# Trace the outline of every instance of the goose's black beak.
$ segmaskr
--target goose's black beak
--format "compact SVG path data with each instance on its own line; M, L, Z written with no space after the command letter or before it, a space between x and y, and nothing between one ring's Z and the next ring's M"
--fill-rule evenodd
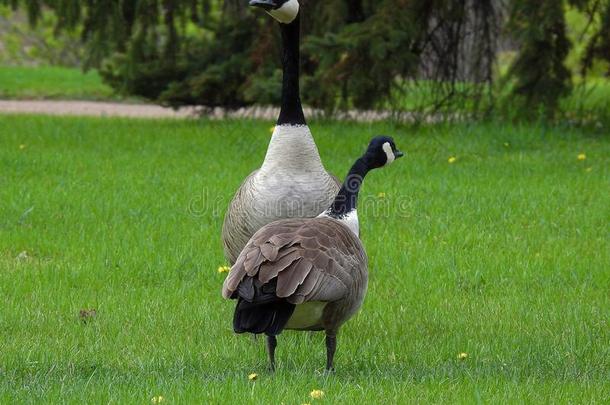
M261 8L267 11L274 10L277 6L276 2L273 0L250 0L249 3L250 6L257 7Z
M396 159L404 156L404 153L398 150L396 150L393 152Z

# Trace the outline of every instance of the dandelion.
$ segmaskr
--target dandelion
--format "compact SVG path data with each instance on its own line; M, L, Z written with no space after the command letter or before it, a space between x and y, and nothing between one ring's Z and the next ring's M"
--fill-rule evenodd
M151 399L151 403L156 404L158 404L164 401L164 397L159 395L160 396L155 396L152 398Z
M381 192L379 193L378 193L377 197L381 199L384 199L386 196L385 192Z
M258 374L254 373L252 373L248 375L248 379L251 381L255 381L258 377Z
M454 156L452 156L448 158L448 163L451 164L455 163L457 160L458 159Z
M578 160L583 161L587 159L586 154L582 153L578 154L577 158Z
M460 360L464 360L468 358L468 354L464 352L460 353L459 353L457 357Z
M228 266L219 266L217 270L218 273L226 273L230 271L230 267Z
M321 390L312 390L310 394L311 398L314 399L319 399L323 398L324 394L325 393Z
M29 259L30 257L27 251L21 251L16 258L17 260L24 261Z
M20 144L19 147L20 150L22 150L26 148L26 145L24 144Z

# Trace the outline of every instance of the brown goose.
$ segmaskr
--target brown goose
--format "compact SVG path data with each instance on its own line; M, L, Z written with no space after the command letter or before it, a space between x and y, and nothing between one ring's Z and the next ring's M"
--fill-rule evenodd
M251 0L250 5L265 9L279 24L282 36L283 56L283 75L281 109L264 161L260 169L253 172L245 179L234 196L225 215L222 231L222 239L226 259L232 264L253 234L263 226L278 219L289 218L314 217L320 214L333 200L341 185L337 179L326 171L321 161L318 150L304 116L299 95L299 51L300 29L299 4L297 0Z
M358 236L358 220L356 206L359 190L365 176L370 170L384 166L403 156L390 137L378 136L371 141L365 154L355 162L334 201L326 211L316 218L290 219L278 220L263 227L249 240L223 284L222 297L238 299L234 315L233 326L236 333L263 333L267 335L267 346L271 369L275 367L274 351L277 344L276 336L286 329L319 331L324 330L326 334L327 360L326 368L331 371L336 347L336 336L341 325L355 314L362 304L366 292L368 279L367 256Z

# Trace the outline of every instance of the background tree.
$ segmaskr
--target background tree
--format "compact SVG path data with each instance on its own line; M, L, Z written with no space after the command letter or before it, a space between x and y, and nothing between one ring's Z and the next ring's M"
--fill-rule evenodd
M578 7L589 15L590 23L597 19L599 28L595 31L587 45L585 53L582 62L583 73L586 74L591 68L595 60L606 61L606 66L605 73L606 77L610 77L610 0L604 2L599 0L595 1L581 1L573 0L574 5Z
M302 90L305 103L329 111L347 108L398 108L453 111L461 106L475 111L485 96L492 96L497 72L494 68L500 37L508 38L518 52L508 72L511 100L518 99L525 111L544 111L551 117L561 98L570 93L573 74L564 63L571 46L566 34L565 10L568 4L587 14L591 22L587 28L592 32L582 59L582 68L586 73L597 60L610 61L610 0L301 0L303 12ZM243 0L0 0L15 7L24 6L32 22L36 22L45 8L57 14L57 30L78 30L86 47L84 66L99 69L105 81L119 91L174 106L193 104L234 108L255 103L270 104L279 102L281 76L278 29L273 21L258 10L251 10ZM407 95L417 93L418 103L405 102Z
M551 114L556 110L559 99L569 93L571 86L571 73L565 65L565 60L569 52L571 45L567 37L564 13L564 5L562 1L549 1L513 0L511 4L510 20L507 28L513 33L513 37L520 46L520 50L509 71L509 76L515 78L514 87L512 91L525 106L522 110L534 114L538 113L534 107L542 108L546 114Z

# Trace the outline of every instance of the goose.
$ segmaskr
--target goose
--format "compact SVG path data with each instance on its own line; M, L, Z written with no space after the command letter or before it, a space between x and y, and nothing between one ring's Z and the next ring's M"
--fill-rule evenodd
M237 257L252 235L263 226L278 219L297 217L316 217L331 203L341 185L338 179L327 172L322 164L319 153L309 128L306 123L299 95L299 45L300 31L299 4L297 0L251 0L250 5L263 8L279 22L282 37L283 55L283 74L281 110L262 165L259 169L251 173L243 182L233 197L225 216L222 231L222 238L225 256L230 265L236 262Z
M337 342L336 338L340 327L357 312L363 301L367 289L368 273L366 252L359 238L359 228L356 207L359 191L364 178L370 170L388 165L403 155L396 147L392 137L379 136L372 139L364 155L355 161L335 199L325 211L316 218L284 219L265 225L252 236L227 275L222 288L222 296L226 299L237 299L233 320L233 328L236 333L250 332L256 334L264 333L267 337L266 343L271 371L275 370L275 349L277 345L277 336L285 329L308 331L325 331L327 356L326 370L332 371Z

